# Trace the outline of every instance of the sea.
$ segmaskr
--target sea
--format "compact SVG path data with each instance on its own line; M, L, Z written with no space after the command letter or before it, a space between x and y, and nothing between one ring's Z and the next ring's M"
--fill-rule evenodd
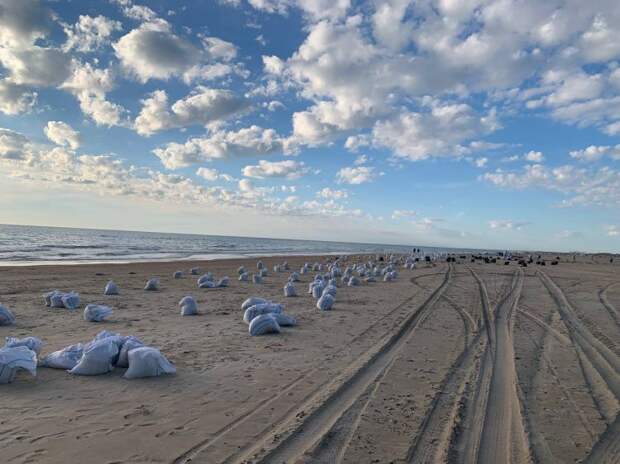
M380 244L281 239L168 233L86 229L13 225L0 225L0 265L66 264L118 262L139 262L185 260L201 260L269 256L276 256L371 253L409 253L414 248L420 248L427 253L439 253L453 250L443 248Z

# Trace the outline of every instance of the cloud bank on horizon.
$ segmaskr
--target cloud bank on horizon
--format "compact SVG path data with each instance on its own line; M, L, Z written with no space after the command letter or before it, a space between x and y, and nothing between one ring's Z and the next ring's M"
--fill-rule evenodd
M58 1L0 0L0 204L5 222L169 230L174 231L475 247L620 251L620 11L615 1L548 0L381 0L222 0L211 2ZM122 217L110 212L122 208Z

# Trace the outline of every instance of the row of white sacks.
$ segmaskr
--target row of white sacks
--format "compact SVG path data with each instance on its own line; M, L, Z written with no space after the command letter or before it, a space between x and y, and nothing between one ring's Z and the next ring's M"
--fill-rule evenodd
M98 333L93 340L85 344L79 343L67 347L49 354L39 361L38 359L43 343L40 339L33 337L17 338L7 337L4 347L0 348L0 384L12 383L18 369L25 369L35 377L37 366L67 370L70 374L87 376L107 374L116 367L127 368L123 376L126 379L133 379L157 376L176 373L176 369L158 349L146 345L139 339L133 336L125 336L104 330Z

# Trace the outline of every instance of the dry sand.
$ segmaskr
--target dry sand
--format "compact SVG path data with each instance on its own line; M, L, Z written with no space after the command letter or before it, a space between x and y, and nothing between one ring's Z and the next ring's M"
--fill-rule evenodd
M241 462L376 463L403 462L507 463L562 462L620 463L620 266L603 257L580 257L580 262L541 267L461 262L401 271L397 282L366 284L357 288L340 287L333 312L318 312L306 288L314 273L302 276L297 298L283 298L282 287L289 273L270 274L262 286L236 281L239 264L255 270L255 260L167 263L0 268L0 300L17 315L17 326L0 328L0 337L35 335L45 340L43 354L91 338L102 329L135 335L159 349L177 366L177 376L130 381L122 379L123 369L99 377L77 377L60 370L40 368L35 379L22 372L13 384L0 386L0 463L234 463ZM249 337L240 308L241 301L252 295L279 300L300 323L277 336ZM80 312L45 308L41 293L55 289L79 291L83 303L109 303L115 311L108 323L85 323ZM195 276L172 280L172 271L196 266L232 280L228 289L197 290ZM201 315L181 318L177 304L184 295L196 296ZM104 297L101 291L109 278L120 284L121 296ZM147 278L160 276L161 291L142 291ZM288 258L293 268L318 258ZM270 269L284 258L262 259Z

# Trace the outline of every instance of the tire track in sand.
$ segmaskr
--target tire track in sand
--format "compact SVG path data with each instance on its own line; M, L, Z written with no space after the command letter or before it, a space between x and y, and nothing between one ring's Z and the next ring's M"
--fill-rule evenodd
M463 396L468 383L474 375L477 360L486 349L488 339L486 333L486 326L482 326L455 361L448 371L436 396L433 400L407 456L407 462L416 463L444 462L447 460L454 431L458 421L458 416ZM451 303L451 306L463 317L464 329L467 334L469 322L472 331L476 330L476 325L471 315L452 300L444 295L444 299ZM488 300L482 300L486 294L486 289L481 279L474 279L479 288L479 292L481 300L482 312L488 311Z
M574 310L561 289L556 283L543 272L539 270L538 273L541 280L551 295L555 302L561 317L567 328L570 336L574 344L579 346L590 362L598 372L617 399L620 399L620 359L608 348L589 331L576 315Z
M423 304L406 319L396 332L392 334L374 354L369 354L344 382L339 379L298 408L298 413L276 428L273 433L256 443L230 457L226 462L246 462L250 459L265 463L293 463L302 457L306 451L310 450L326 436L336 423L357 401L387 370L417 327L426 319L453 279L453 267L450 265L440 286L436 288ZM295 418L309 410L314 410L302 421L295 424ZM277 438L286 436L279 444L264 452Z
M519 461L530 460L523 424L517 388L517 381L512 334L513 328L513 317L522 289L524 276L522 270L518 270L513 279L512 288L506 298L502 299L496 308L494 325L496 338L491 350L494 354L491 379L485 417L481 436L477 462L482 463L508 463L515 462L515 456Z
M613 304L609 301L607 297L607 293L608 289L617 284L615 282L608 285L599 291L598 296L601 303L606 309L618 327L620 327L620 315L618 311Z
M488 293L485 283L472 268L468 268L478 285L482 310L480 334L486 333L486 344L480 358L476 359L474 372L466 385L472 388L461 401L459 413L461 419L460 423L463 433L459 434L458 428L453 435L450 453L453 461L461 463L472 463L476 462L484 420L488 397L493 364L492 363L492 348L495 337L495 330L492 324L493 314L490 305ZM502 300L506 297L502 296Z
M315 368L303 373L286 385L276 394L266 401L262 403L257 407L241 415L192 447L185 451L172 461L172 464L186 464L191 462L198 456L213 446L230 433L239 428L249 420L272 407L278 401L292 392L305 381L319 372L319 368ZM372 323L369 327L354 337L348 344L352 344L361 339L375 327L412 301L419 293L415 293L401 302L387 313L383 315ZM418 275L411 278L410 282L414 283L419 279L438 275L443 273L433 272ZM319 385L309 393L300 400L307 401L310 397L327 384L329 380L319 384ZM294 407L286 411L285 416L289 414ZM381 340L386 337L384 335Z
M555 301L559 312L573 342L583 368L591 366L596 370L616 401L620 400L620 376L618 366L620 362L614 353L593 336L578 318L560 287L542 271L538 271L539 277ZM585 462L590 464L599 463L618 464L620 454L620 414L617 414L614 422L610 424L594 445L588 457ZM599 388L598 392L604 392L604 389ZM593 398L598 403L600 398Z

